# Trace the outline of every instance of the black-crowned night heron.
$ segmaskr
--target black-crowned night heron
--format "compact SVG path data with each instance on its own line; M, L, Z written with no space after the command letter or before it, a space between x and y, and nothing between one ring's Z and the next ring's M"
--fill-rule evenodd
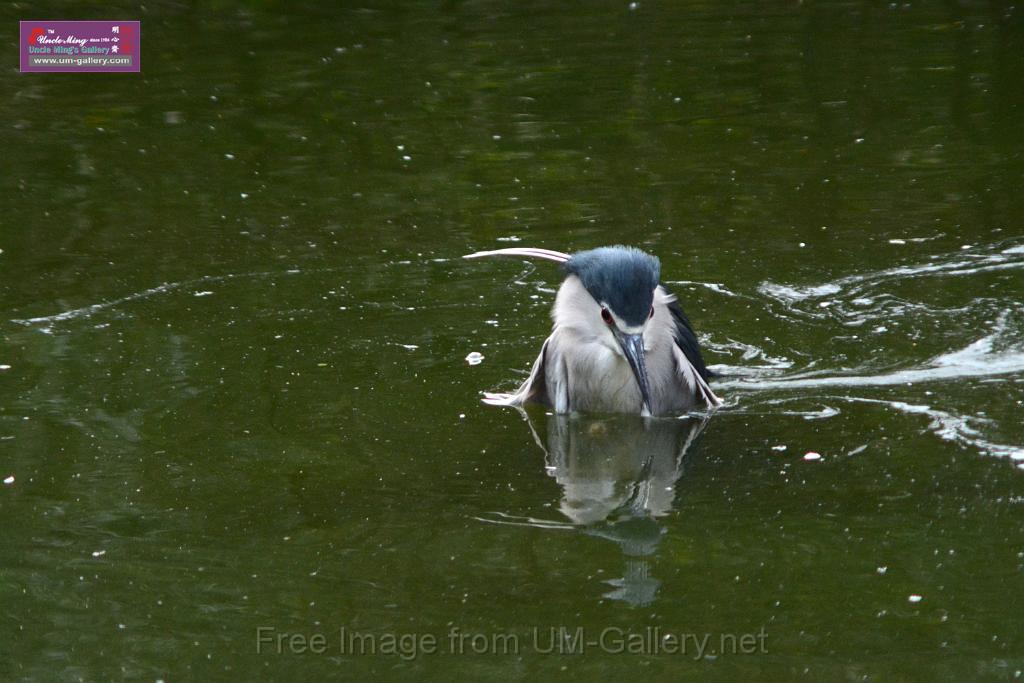
M485 400L491 404L520 406L533 401L552 407L556 413L604 412L662 416L679 415L700 407L716 408L721 402L708 385L709 376L693 328L674 296L660 282L660 264L657 258L632 247L612 246L569 254L538 248L510 248L472 253L464 258L491 256L513 256L544 259L561 263L565 274L552 310L553 330L545 342L528 378L514 394L487 394Z

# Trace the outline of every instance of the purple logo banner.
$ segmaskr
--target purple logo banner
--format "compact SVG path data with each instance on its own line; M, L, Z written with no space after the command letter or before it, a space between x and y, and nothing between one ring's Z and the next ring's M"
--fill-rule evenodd
M36 20L20 22L20 71L25 72L139 72L141 65L141 21L64 21Z

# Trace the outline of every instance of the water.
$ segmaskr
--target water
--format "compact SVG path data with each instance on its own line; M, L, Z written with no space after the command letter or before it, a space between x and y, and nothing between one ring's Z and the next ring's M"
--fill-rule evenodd
M57 3L0 9L7 22L34 16L141 18L146 49L142 75L4 75L0 237L0 511L4 522L0 678L7 680L358 677L619 679L638 670L657 679L1008 679L1024 668L1020 596L1024 561L1024 348L1021 107L1024 101L1021 10L1005 4L670 4L615 2L576 8L470 2L338 8L301 3L79 8ZM460 259L472 251L516 245L571 251L621 241L658 254L665 278L695 322L726 405L713 415L652 423L622 416L567 420L482 405L481 392L513 389L541 347L558 278L555 264ZM545 652L558 628L585 634L583 656ZM373 656L353 651L353 634L384 649L389 635L405 648ZM686 654L653 650L681 635Z

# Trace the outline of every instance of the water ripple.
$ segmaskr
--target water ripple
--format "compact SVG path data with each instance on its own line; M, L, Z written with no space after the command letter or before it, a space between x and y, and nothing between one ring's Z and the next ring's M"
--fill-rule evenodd
M716 383L716 388L761 390L768 389L796 389L826 387L851 387L904 385L922 382L933 382L965 378L999 376L1024 372L1024 350L1019 343L1021 329L1009 323L1009 313L1004 313L997 321L993 331L961 349L934 357L922 367L913 367L877 374L852 374L838 375L828 369L775 378L729 380Z
M706 340L708 351L743 356L739 364L710 366L726 378L715 383L716 390L750 395L773 414L824 420L839 413L829 405L817 411L780 411L777 404L802 399L826 400L817 389L846 389L853 394L869 388L906 387L912 394L914 384L948 384L950 391L926 392L938 406L926 405L916 399L890 400L852 395L826 397L831 401L882 404L906 416L924 416L930 419L928 429L938 437L992 456L1010 459L1024 469L1024 445L994 441L986 432L1001 432L999 423L983 415L963 415L943 405L962 393L964 379L978 383L1006 381L997 379L1016 375L1024 382L1024 307L1017 299L1005 296L975 296L962 306L941 307L927 301L914 300L901 285L929 277L968 277L986 273L1024 269L1024 242L1018 239L934 255L925 262L848 275L824 283L805 285L765 281L755 289L767 308L782 304L772 315L785 320L790 313L805 326L824 328L828 324L856 327L871 323L871 333L880 334L907 321L935 326L936 339L981 328L983 333L962 346L924 359L885 357L886 367L879 368L877 356L850 367L835 367L835 358L814 358L795 371L787 355L804 356L799 349L785 349L771 357L759 344L733 340ZM749 412L749 401L730 401L731 407ZM831 333L834 339L860 340L859 336L841 337ZM963 291L976 294L981 287L963 287ZM796 392L792 395L779 397L778 392ZM1014 392L1015 384L1007 384L1007 391Z

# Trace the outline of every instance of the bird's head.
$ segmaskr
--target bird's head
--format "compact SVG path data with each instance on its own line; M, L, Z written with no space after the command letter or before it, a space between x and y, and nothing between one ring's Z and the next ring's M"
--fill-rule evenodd
M589 297L579 296L573 297L572 316L577 326L586 329L588 335L604 344L627 360L637 381L645 408L650 409L650 385L645 363L644 332L655 313L654 300L660 277L660 261L655 257L632 247L612 246L575 253L562 265L567 276L576 278Z

